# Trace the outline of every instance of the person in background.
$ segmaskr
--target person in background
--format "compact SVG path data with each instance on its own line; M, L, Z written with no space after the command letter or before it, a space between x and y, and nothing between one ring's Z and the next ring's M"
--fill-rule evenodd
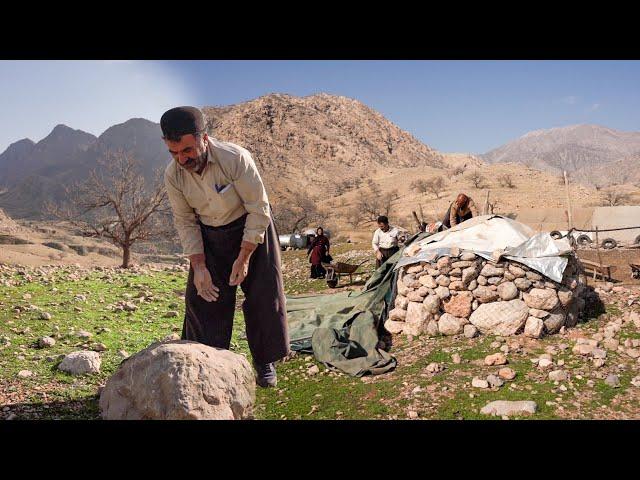
M393 227L389 225L388 217L384 216L379 216L377 219L378 229L373 233L372 246L376 256L376 268L379 268L386 260L399 251L398 238L400 232L397 227Z
M451 228L475 216L479 215L477 207L472 199L461 192L457 197L455 201L451 203L442 221L442 227Z
M329 255L330 244L329 239L324 234L323 227L318 227L316 231L316 235L312 241L308 249L309 260L311 264L311 273L310 278L314 279L317 278L325 278L326 274L326 271L322 265L322 261L326 262Z

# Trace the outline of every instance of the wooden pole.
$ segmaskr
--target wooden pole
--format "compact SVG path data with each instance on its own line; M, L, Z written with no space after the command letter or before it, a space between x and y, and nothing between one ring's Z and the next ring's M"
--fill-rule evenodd
M563 171L565 185L566 195L567 204L568 218L569 230L573 228L573 221L571 205L570 196L569 185L567 176L566 171Z
M596 248L597 251L598 263L603 266L600 253L600 249L598 231L598 226L595 227ZM595 280L595 276L594 274L594 278ZM602 274L601 274L602 276L604 275Z
M483 214L486 215L489 213L489 194L490 190L487 190Z

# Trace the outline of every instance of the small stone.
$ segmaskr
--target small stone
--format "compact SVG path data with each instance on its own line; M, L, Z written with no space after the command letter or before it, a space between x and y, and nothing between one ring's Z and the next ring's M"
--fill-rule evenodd
M414 419L418 418L418 413L414 411L409 411L408 414L408 416L410 419Z
M461 358L459 354L455 353L452 356L452 362L455 364L460 364L461 362Z
M564 381L568 380L568 375L566 371L562 370L555 370L550 372L548 376L551 381Z
M606 362L605 359L597 358L593 360L593 366L596 368L600 368L605 365Z
M502 300L511 300L517 298L519 294L519 292L516 286L513 282L507 282L502 283L498 287L498 294Z
M474 377L472 380L472 386L476 388L482 388L484 389L489 388L489 384L487 380Z
M530 315L527 319L525 324L524 335L531 338L540 338L544 331L544 323L542 319Z
M27 378L33 376L33 372L28 370L22 370L18 372L17 376L20 378Z
M512 416L526 414L535 414L538 405L533 401L509 401L499 400L497 401L492 401L480 410L480 413L485 415L508 416Z
M168 311L162 316L165 318L171 318L178 317L179 313L176 311Z
M82 339L88 339L92 337L93 335L89 332L81 330L77 334L78 337Z
M431 362L426 368L426 371L430 373L437 373L443 370L442 366L439 364L435 362Z
M492 374L487 376L487 381L491 387L499 388L500 387L504 385L504 383L502 379L495 375Z
M541 358L538 363L538 367L542 369L544 369L549 367L553 365L553 362L550 360L545 358Z
M640 358L640 350L636 348L627 348L625 351L626 354L630 357L636 359L636 358Z
M605 380L605 384L606 384L611 387L615 388L619 388L620 384L619 378L618 376L614 374L609 374Z
M511 380L515 378L516 376L516 372L512 369L508 367L504 367L499 370L498 375L502 378L506 380Z
M320 371L318 366L316 365L312 365L312 366L308 368L307 373L308 375L313 376L319 373Z
M46 348L54 346L56 342L55 341L54 339L48 336L47 336L40 338L38 341L38 346L41 348Z
M119 350L117 353L119 354L117 355L124 359L128 358L129 356L128 352L127 352L124 350Z
M499 365L504 365L508 363L506 356L502 353L498 353L486 356L484 360L484 364L488 366Z
M40 315L40 319L45 320L51 320L52 316L50 313L46 312L41 312Z
M463 328L463 332L465 337L468 338L473 338L478 334L478 330L475 326L470 324L466 324Z

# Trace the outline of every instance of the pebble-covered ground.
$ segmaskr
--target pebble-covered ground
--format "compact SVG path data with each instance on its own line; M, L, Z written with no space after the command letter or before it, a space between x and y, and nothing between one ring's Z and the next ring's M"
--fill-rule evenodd
M256 418L263 419L368 419L581 418L616 419L640 417L640 287L601 285L606 291L598 289L604 308L589 312L588 321L559 334L536 339L523 337L461 336L431 338L396 336L391 352L398 360L397 370L380 376L353 378L329 370L307 355L295 355L278 365L279 382L277 388L257 390ZM180 334L184 310L183 297L187 272L184 266L162 267L140 267L125 271L110 268L48 267L33 268L0 266L0 419L99 419L98 392L123 358L159 340ZM323 280L310 280L306 251L283 252L283 272L288 295L309 292L332 293ZM58 369L65 354L80 351L98 351L101 361L99 374L72 375ZM370 256L366 245L337 244L331 254L338 260L356 264ZM248 356L241 311L237 313L231 349ZM360 288L372 270L371 264L362 268L358 284L339 288ZM495 401L523 401L517 404L490 404Z

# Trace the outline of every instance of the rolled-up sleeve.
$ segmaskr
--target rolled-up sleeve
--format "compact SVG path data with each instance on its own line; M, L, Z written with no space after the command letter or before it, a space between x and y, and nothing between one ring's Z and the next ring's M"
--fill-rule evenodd
M375 252L377 252L379 249L379 234L377 229L374 233L372 240L372 247Z
M189 255L204 253L204 249L201 231L197 219L196 213L186 200L181 190L178 188L176 179L170 168L165 169L164 182L172 209L175 226L182 244L184 254Z
M246 219L243 237L243 241L247 241L256 244L264 243L265 232L271 220L268 197L263 183L254 161L248 151L242 150L236 161L232 164L232 180L236 190L241 199L248 214Z

